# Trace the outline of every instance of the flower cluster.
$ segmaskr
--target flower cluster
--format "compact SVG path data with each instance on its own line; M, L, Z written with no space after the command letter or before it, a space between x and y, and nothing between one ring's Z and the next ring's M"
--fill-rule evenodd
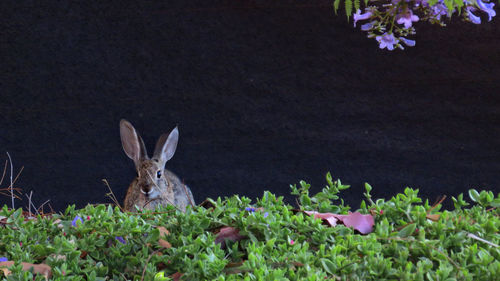
M392 50L396 48L404 49L403 45L410 46L415 46L415 41L405 38L415 33L414 23L420 21L427 21L434 24L439 24L445 26L442 20L443 16L451 17L455 12L462 16L464 20L476 24L481 24L481 19L478 15L479 12L485 12L488 16L488 22L497 14L494 9L494 3L484 2L489 0L384 0L380 1L376 0L368 0L363 14L359 8L353 16L354 28L359 21L369 21L361 25L361 30L368 32L368 38L375 38L378 42L381 49L387 48L388 50ZM357 2L355 6L360 6Z

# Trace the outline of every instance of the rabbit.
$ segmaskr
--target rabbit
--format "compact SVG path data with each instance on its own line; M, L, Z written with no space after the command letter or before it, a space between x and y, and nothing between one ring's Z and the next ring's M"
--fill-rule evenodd
M161 135L157 142L153 156L150 160L143 141L131 123L123 119L120 122L120 133L122 146L127 156L134 161L138 176L133 180L128 189L124 202L124 207L125 211L134 212L145 209L153 210L160 205L174 205L178 209L184 212L188 204L194 205L194 199L190 189L185 185L181 181L174 173L164 168L166 162L171 159L175 152L177 146L179 134L177 126L168 134Z

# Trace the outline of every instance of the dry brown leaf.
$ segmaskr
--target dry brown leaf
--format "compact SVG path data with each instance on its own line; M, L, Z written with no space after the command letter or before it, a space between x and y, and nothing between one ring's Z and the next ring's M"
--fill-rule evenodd
M172 247L170 243L167 241L163 239L159 239L159 245L162 247L166 248L170 248Z
M27 271L33 268L33 272L37 274L40 274L44 276L46 280L52 276L51 267L45 264L34 264L22 262L22 266L24 271ZM15 261L7 261L3 262L0 262L0 267L6 276L10 274L10 271L6 268L4 267L9 267L13 265L14 265Z
M88 252L87 251L83 251L82 249L81 253L80 258L83 259L88 255Z
M160 237L166 237L169 233L169 232L165 227L161 226L160 226L156 228L158 229L160 233ZM165 248L170 248L172 247L170 243L164 239L160 238L159 241L159 245Z
M427 218L433 221L438 221L440 217L440 215L438 214L427 214L426 217Z
M227 239L234 242L241 240L247 236L240 235L238 229L231 227L222 227L217 235L216 234L215 244L221 244L221 248L225 248L225 240Z
M10 275L11 272L10 271L8 268L0 268L0 269L3 273L5 277L6 276Z
M166 228L162 226L158 226L157 229L158 229L160 233L160 237L165 236L166 236L170 233L169 232Z
M182 277L183 273L177 272L169 276L171 278L175 281L181 280L179 279Z

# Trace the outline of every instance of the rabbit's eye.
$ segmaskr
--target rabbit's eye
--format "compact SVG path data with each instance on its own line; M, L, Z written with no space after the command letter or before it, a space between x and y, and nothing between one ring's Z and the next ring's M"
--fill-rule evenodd
M158 169L157 174L157 178L160 178L162 174L160 169L159 171Z

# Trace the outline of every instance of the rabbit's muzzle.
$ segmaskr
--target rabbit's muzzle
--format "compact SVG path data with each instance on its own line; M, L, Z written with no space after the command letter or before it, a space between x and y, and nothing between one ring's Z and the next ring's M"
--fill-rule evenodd
M143 183L139 183L139 187L142 194L148 199L154 199L158 197L159 197L159 192L153 187L154 183L145 182Z

